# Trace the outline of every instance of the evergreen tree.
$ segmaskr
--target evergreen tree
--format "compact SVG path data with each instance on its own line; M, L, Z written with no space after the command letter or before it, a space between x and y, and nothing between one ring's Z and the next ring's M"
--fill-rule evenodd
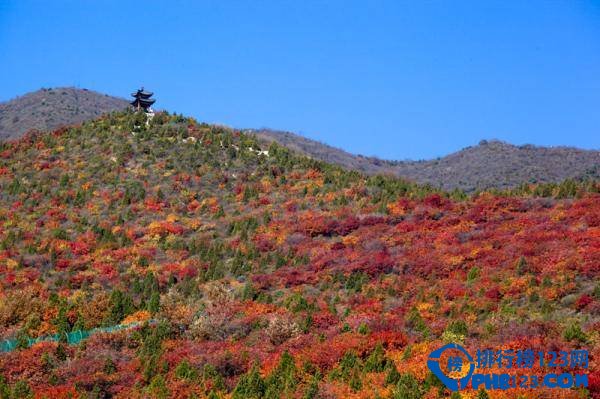
M387 363L383 347L381 343L378 343L373 350L365 362L364 368L366 372L380 372L384 371Z
M150 313L155 314L160 310L160 294L157 292L153 292L148 303L147 304L147 309Z
M259 399L263 398L266 390L266 385L260 374L256 365L255 365L244 375L240 379L233 392L232 399Z
M296 388L297 382L297 369L293 358L286 350L282 355L279 363L267 380L266 382L267 388L265 396L270 399L276 399L282 397L290 397Z

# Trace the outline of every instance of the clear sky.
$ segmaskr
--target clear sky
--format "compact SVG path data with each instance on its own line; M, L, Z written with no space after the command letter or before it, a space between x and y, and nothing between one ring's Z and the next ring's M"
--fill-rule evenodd
M157 1L89 0L57 1L0 0L0 102L42 87L77 86L124 97L141 85L156 92L157 108L194 116L202 121L221 123L237 127L266 127L294 131L355 153L394 159L423 159L442 155L493 137L517 144L566 145L600 149L600 0L591 0L375 1L297 1Z

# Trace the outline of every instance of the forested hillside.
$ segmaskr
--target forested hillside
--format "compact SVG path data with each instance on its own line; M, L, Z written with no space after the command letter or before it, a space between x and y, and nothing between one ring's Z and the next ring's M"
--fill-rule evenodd
M181 398L450 398L450 392L426 369L428 353L448 342L457 342L474 352L477 348L563 350L582 348L590 350L589 390L516 389L489 392L491 398L598 398L600 394L599 348L600 314L600 185L595 181L520 186L512 191L466 195L459 191L447 193L392 177L368 176L302 156L274 143L267 146L255 138L231 129L198 123L192 119L160 112L146 126L146 115L125 112L109 114L75 127L26 136L17 141L0 143L0 339L18 339L20 349L0 355L0 397ZM98 333L76 345L46 341L28 347L27 338L136 322L136 327L110 333ZM488 393L466 390L454 398L485 398ZM530 373L542 373L537 364Z

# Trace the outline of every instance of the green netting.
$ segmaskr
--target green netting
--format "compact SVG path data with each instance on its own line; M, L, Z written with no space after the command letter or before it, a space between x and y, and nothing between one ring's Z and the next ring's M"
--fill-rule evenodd
M73 331L69 333L65 333L62 338L69 344L77 344L83 340L96 333L109 333L137 326L141 324L140 322L123 325L123 324L113 326L96 328L88 330L83 330ZM61 335L58 334L43 336L36 338L28 338L28 347L36 343L47 341L52 341L56 342L61 340ZM11 340L3 340L0 344L0 352L9 352L14 350L18 344L16 339Z

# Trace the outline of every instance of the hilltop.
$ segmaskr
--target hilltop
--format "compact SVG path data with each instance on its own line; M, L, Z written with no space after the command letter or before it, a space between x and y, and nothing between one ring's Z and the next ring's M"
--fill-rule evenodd
M56 88L42 89L29 93L6 102L0 103L0 140L13 139L21 136L28 131L33 129L44 131L55 129L61 126L71 125L96 118L104 113L125 109L129 103L124 99L103 94L91 90L68 87Z
M267 144L238 130L200 123L182 116L157 113L147 126L145 115L128 112L111 113L80 125L0 143L0 339L16 339L18 350L0 355L0 393L11 392L12 397L295 398L414 398L449 397L449 393L427 369L427 355L447 342L461 342L472 354L479 348L561 350L586 347L592 355L599 352L600 312L600 196L598 183L530 186L511 193L451 194L389 176L370 176L299 155L276 143ZM61 341L30 344L27 339L137 323L138 327L94 335L74 346ZM572 390L560 398L596 397L600 392L598 362L590 361L590 394ZM556 389L511 389L509 397L556 397ZM540 376L544 371L536 363L529 372Z

